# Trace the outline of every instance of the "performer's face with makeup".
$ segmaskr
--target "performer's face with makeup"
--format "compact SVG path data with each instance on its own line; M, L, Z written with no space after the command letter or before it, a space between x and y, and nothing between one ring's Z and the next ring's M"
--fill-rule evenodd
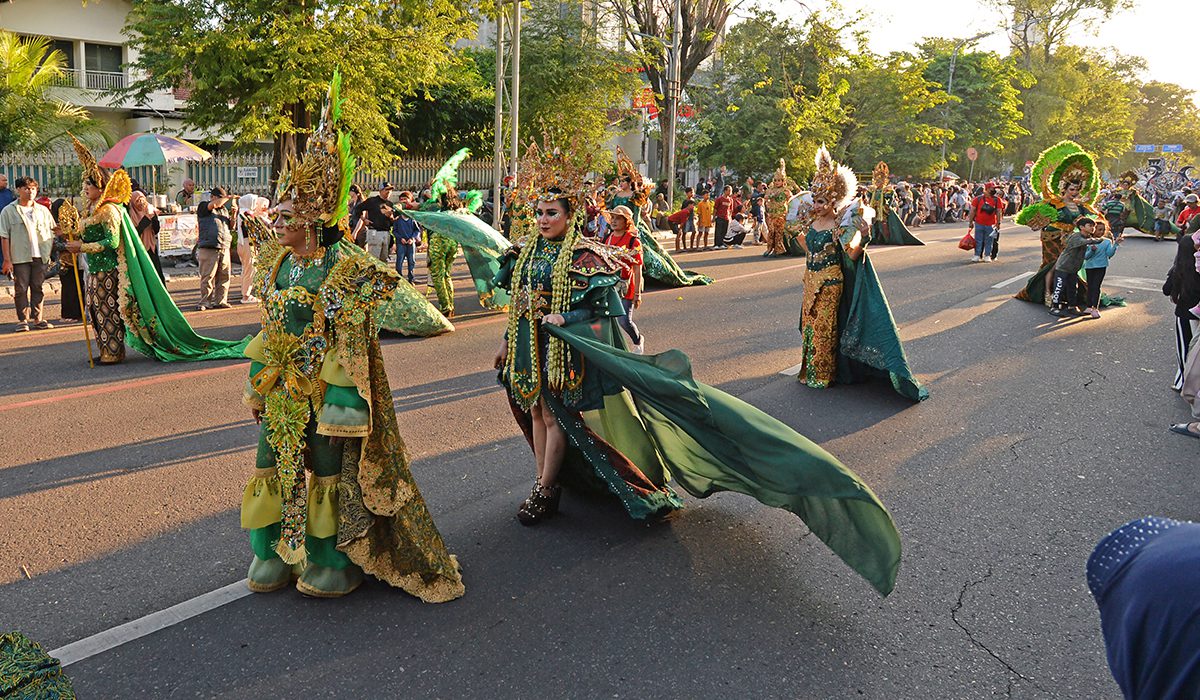
M823 197L818 197L813 200L813 211L816 216L820 217L827 216L830 212L829 200Z
M570 211L566 201L561 199L547 202L543 201L537 204L537 222L540 236L548 240L558 240L564 238L570 215Z
M276 207L276 216L272 224L280 244L293 248L305 245L305 230L301 227L293 224L293 206L291 200L283 200Z

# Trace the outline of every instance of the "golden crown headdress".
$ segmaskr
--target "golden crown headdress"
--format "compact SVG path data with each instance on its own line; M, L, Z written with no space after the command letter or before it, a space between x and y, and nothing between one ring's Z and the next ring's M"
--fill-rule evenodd
M874 188L879 189L886 187L889 183L890 179L890 169L886 162L880 161L875 167L872 174L872 184Z
M547 139L541 149L532 142L519 162L512 194L513 201L518 206L534 207L537 203L568 199L577 210L585 204L586 188L584 184L592 168L593 158L590 154L572 159L562 149L553 147ZM573 147L572 151L578 153L587 151Z
M781 157L779 160L779 166L774 174L774 178L787 179L786 164L785 159Z
M276 201L291 200L295 221L303 225L335 226L348 215L349 190L355 169L355 159L351 156L349 136L337 129L344 101L340 96L341 80L340 73L335 70L318 126L310 137L302 157L288 156L280 173L276 189Z
M1139 179L1137 173L1133 170L1128 170L1120 174L1118 181L1118 187L1125 189L1131 188L1136 185Z
M850 203L856 191L858 182L853 172L844 166L835 162L826 147L822 145L817 151L814 159L816 170L812 180L812 190L814 198L824 198L833 206L834 211L840 210Z
M614 156L619 176L630 178L632 189L637 190L641 188L642 184L642 176L636 165L621 147L617 147Z
M128 174L124 169L119 169L110 175L102 168L98 164L90 149L83 144L72 134L68 132L82 167L81 188L89 183L102 190L101 202L115 202L119 204L127 204L130 200L132 193L132 183Z

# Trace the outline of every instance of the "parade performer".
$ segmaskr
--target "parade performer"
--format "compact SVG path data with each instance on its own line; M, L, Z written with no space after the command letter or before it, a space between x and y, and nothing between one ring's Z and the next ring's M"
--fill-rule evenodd
M1137 185L1139 178L1135 170L1128 170L1119 175L1116 186L1109 197L1122 205L1120 213L1124 226L1133 228L1145 234L1156 235L1161 238L1162 234L1155 232L1155 217L1153 204L1144 197ZM1114 235L1121 235L1123 227L1113 227L1113 218L1109 213L1107 206L1105 214ZM1173 233L1178 233L1178 227L1173 227Z
M407 336L428 337L453 331L454 327L423 295L410 284L401 280L391 298L380 303L376 314L381 331L387 331ZM273 229L256 216L244 219L246 239L257 257L264 244L276 243L277 237Z
M784 255L803 256L804 251L797 239L796 231L788 229L786 220L788 205L794 194L799 192L801 188L787 176L785 162L782 157L779 161L779 166L766 190L764 198L765 218L767 227L766 250L762 256L767 257Z
M643 251L643 275L669 287L675 287L712 284L712 277L682 269L658 242L641 212L650 204L642 176L633 162L621 148L617 148L614 156L618 173L618 187L607 203L607 208L611 210L619 206L626 206L632 211Z
M544 154L531 146L517 171L532 182L516 205L537 211L513 220L535 224L513 229L516 244L505 256L497 281L512 291L507 330L495 360L514 415L532 449L537 469L533 489L516 513L523 525L541 524L559 512L562 485L615 497L632 517L641 519L664 515L683 505L667 482L673 478L690 494L702 498L720 491L739 492L798 515L840 557L885 596L893 588L900 555L900 539L889 514L871 490L833 456L778 421L739 400L694 380L688 356L674 349L654 356L627 353L616 320L622 312L617 286L628 252L583 236L587 164L574 164L559 152Z
M823 145L817 152L810 211L799 217L807 220L804 247L807 254L800 322L802 338L802 362L798 379L810 387L825 388L835 382L854 383L876 376L887 377L897 392L914 401L924 400L929 394L911 373L887 300L865 249L869 241L871 209L855 199L857 179L849 169L834 162Z
M1099 191L1099 172L1093 158L1073 141L1062 141L1040 154L1031 171L1031 183L1041 193L1042 201L1023 208L1017 215L1016 223L1040 232L1042 251L1041 267L1014 298L1048 306L1054 266L1063 250L1065 236L1075 230L1075 221L1084 216L1103 222L1104 218L1094 206ZM1101 307L1126 305L1122 298L1100 294ZM1079 288L1073 298L1088 299L1085 277L1080 273L1078 282ZM1106 226L1100 232L1102 236L1107 230Z
M870 243L874 245L924 245L923 241L913 235L893 207L896 195L895 190L890 184L890 170L886 162L880 161L873 171L871 191L869 205L875 212L875 217L872 223L872 232Z
M78 225L82 240L69 240L64 247L71 253L85 252L88 271L87 308L94 324L101 364L115 364L124 361L126 343L148 357L167 362L240 358L248 340L230 341L207 338L196 334L167 292L124 207L132 195L130 178L124 169L119 169L110 175L98 166L89 149L75 139L74 144L83 169L83 194L87 204Z
M430 285L434 287L443 311L452 317L454 309L453 285L450 279L450 269L461 245L481 306L487 309L505 310L509 302L507 293L495 287L494 280L499 268L499 257L509 246L508 241L476 215L482 204L482 193L478 191L459 193L456 188L458 181L457 170L470 153L465 147L451 157L439 170L430 185L430 197L420 209L405 212L423 227L429 236Z
M298 591L315 597L340 597L360 585L364 571L427 602L446 602L465 592L455 558L448 553L410 473L377 336L376 306L403 283L398 274L345 239L343 226L354 165L347 134L338 133L340 75L335 74L321 119L302 159L289 158L278 184L275 228L278 238L261 246L255 289L259 292L263 329L245 350L252 363L243 399L261 425L255 472L244 489L240 522L249 532L253 554L247 585L256 592L279 590L295 580Z

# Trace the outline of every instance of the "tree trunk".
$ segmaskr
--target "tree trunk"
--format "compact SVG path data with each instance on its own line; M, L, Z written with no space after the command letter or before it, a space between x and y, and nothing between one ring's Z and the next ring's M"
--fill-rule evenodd
M274 141L271 180L276 183L284 165L288 158L298 156L305 149L312 126L312 115L304 105L296 103L286 107L285 111L291 118L293 130L288 133L277 134Z

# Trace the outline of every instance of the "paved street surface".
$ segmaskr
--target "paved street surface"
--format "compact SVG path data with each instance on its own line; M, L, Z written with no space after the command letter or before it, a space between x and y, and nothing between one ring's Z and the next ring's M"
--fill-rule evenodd
M88 369L79 327L11 335L11 301L0 312L0 420L4 426L0 489L0 630L18 629L53 650L192 600L151 623L177 623L110 649L95 641L72 648L83 657L66 667L81 697L462 697L1119 698L1106 666L1097 613L1084 581L1084 562L1100 536L1131 518L1150 514L1195 519L1196 442L1166 431L1187 409L1169 387L1175 369L1171 308L1158 289L1173 256L1173 245L1132 236L1114 259L1108 292L1125 295L1130 305L1093 320L1056 321L1041 307L1010 299L1041 258L1035 233L1007 228L999 263L972 265L955 244L964 231L959 226L918 229L927 247L874 248L873 256L914 369L931 390L931 400L914 406L881 384L811 390L783 373L799 362L797 327L804 259L762 259L761 248L682 254L681 263L719 279L712 287L651 292L637 317L651 353L675 346L692 356L696 377L757 406L821 444L861 475L889 507L902 535L905 554L894 594L883 600L791 515L735 494L688 500L686 511L663 523L631 522L615 503L564 497L562 517L533 530L513 517L532 480L532 455L514 424L490 364L503 330L503 315L480 313L460 268L458 331L434 339L385 338L384 352L414 472L448 545L463 563L467 596L446 605L427 605L373 581L342 601L309 600L290 589L269 595L194 599L242 580L251 555L238 518L241 490L252 468L257 429L239 400L247 362L160 365L133 352L123 366ZM172 281L171 292L202 334L234 339L257 331L257 308L195 312L197 280Z

